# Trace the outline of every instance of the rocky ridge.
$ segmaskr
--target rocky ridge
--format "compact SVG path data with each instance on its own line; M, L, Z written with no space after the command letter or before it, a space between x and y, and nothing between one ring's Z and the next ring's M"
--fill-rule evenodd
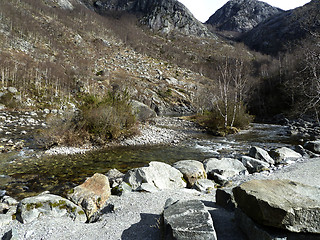
M218 30L223 31L247 32L255 27L260 23L271 17L283 12L283 10L272 6L264 2L259 1L255 0L232 0L227 2L224 6L215 12L205 23L215 26Z
M82 0L85 4L96 11L101 14L105 14L108 12L127 12L140 15L141 22L149 27L153 30L166 34L176 31L186 35L193 35L203 37L213 36L203 24L198 21L184 5L176 0L130 0L122 1L124 0L110 1L93 1Z
M241 37L241 40L252 49L266 53L273 54L286 50L289 46L293 46L299 40L311 35L310 33L319 33L319 14L320 8L319 1L314 0L309 3L301 7L295 9L280 13L266 20Z

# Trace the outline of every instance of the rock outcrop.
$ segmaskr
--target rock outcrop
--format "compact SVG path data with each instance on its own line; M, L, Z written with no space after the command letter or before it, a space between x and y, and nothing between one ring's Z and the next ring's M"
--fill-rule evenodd
M232 0L228 2L222 7L218 10L210 17L206 23L215 26L220 30L232 31L241 32L246 32L252 29L260 23L269 18L284 11L280 9L263 2L255 0Z
M216 234L211 216L209 212L205 208L204 204L198 200L180 201L172 203L170 198L166 204L163 214L164 221L165 235L164 239L171 239L184 240L188 239L209 240L217 240Z
M103 206L107 200L111 195L111 191L108 178L104 175L97 173L91 177L87 179L84 183L74 188L68 196L68 198L79 206L83 208L88 218L89 218Z
M187 184L186 183L183 178L183 174L178 170L165 163L159 162L150 162L146 167L136 168L131 170L127 172L123 180L131 186L133 190L138 190L142 184L149 184L159 189L166 189L185 188Z
M153 30L166 34L176 31L186 35L192 35L204 37L209 36L213 36L203 24L199 22L183 4L176 0L116 0L112 1L102 0L98 1L86 0L82 0L87 6L101 14L105 14L111 12L127 12L135 14L140 17L141 22L149 27Z
M304 185L300 183L287 180L253 180L240 185L233 189L234 197L238 207L249 217L256 222L262 225L288 230L292 232L320 233L320 188Z
M68 200L59 196L50 194L42 194L37 196L23 199L18 205L17 208L16 219L23 223L28 223L33 221L41 217L59 217L57 218L65 217L70 218L75 221L86 222L87 218L84 212L80 207Z

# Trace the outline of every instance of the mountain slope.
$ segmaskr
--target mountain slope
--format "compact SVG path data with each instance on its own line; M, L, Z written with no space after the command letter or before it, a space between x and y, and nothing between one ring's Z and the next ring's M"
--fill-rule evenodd
M319 0L314 0L302 7L296 8L296 9L281 13L263 22L249 32L243 35L242 40L243 42L253 49L268 54L276 54L280 51L284 51L297 44L302 40L313 34L310 33L320 32L320 4Z
M260 1L254 0L232 0L228 2L222 7L218 10L210 17L206 23L215 26L219 30L233 31L240 32L246 32L250 30L256 26L261 22L279 13L283 12L283 10L274 7L266 3Z
M192 35L204 37L214 37L203 24L198 21L184 5L176 0L104 0L98 1L86 0L82 0L88 7L103 15L112 12L127 12L135 14L139 16L142 23L146 25L155 31L160 31L161 33L168 34L175 31L187 35Z

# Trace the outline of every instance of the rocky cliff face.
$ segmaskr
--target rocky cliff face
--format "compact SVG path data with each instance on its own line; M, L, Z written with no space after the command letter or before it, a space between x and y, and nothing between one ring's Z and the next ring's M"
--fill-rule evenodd
M214 14L212 15L206 23L217 27L218 30L234 31L239 32L246 32L252 29L260 23L265 20L284 11L280 9L273 7L266 3L260 1L254 0L232 0L227 3Z
M319 0L314 0L300 8L298 8L278 14L263 22L247 33L243 35L242 40L250 47L255 50L270 54L275 54L286 49L296 43L310 35L311 36L315 34L318 35L320 31L320 4Z
M88 0L82 0L86 5L99 13L104 14L113 11L119 12L120 11L132 13L139 16L142 23L146 25L155 31L159 31L162 33L167 34L171 32L176 31L186 35L192 35L204 37L207 36L212 36L204 25L197 20L185 6L176 0L102 0L98 1Z

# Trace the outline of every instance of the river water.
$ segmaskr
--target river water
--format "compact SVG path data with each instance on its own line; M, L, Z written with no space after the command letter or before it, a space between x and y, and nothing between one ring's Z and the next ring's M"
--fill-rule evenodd
M25 197L32 196L47 190L53 193L63 195L71 188L83 182L87 177L91 176L95 173L105 173L112 168L116 168L123 172L136 167L140 167L151 161L159 161L171 164L177 161L182 160L190 159L202 161L208 158L215 157L232 157L236 158L247 153L251 146L259 146L267 150L276 147L292 145L292 139L286 135L287 130L284 126L261 124L252 124L250 129L242 131L238 134L225 137L216 137L203 133L199 133L177 144L170 146L145 146L123 147L114 147L90 152L83 154L79 154L68 156L43 156L39 152L28 147L18 151L0 154L0 190L6 190L8 195L21 199Z

